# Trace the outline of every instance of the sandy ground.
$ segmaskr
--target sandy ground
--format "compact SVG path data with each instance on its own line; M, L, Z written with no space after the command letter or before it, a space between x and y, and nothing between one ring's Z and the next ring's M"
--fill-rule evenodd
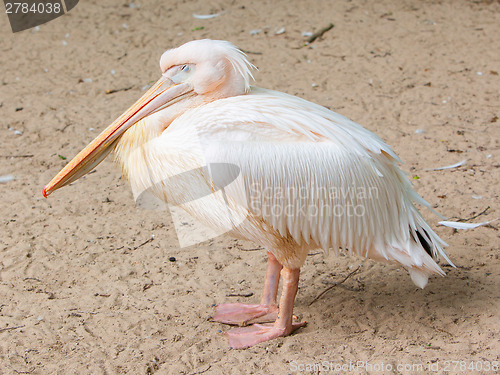
M16 179L1 185L0 290L0 374L251 374L325 373L325 366L349 366L360 373L471 373L499 359L499 222L471 231L458 231L436 226L458 268L445 267L446 278L432 278L425 291L415 287L405 271L392 266L345 257L310 255L304 267L294 312L309 324L292 336L244 350L230 350L222 333L228 327L207 321L215 302L257 302L262 288L266 260L264 251L246 251L256 245L224 237L180 250L169 213L137 209L129 187L111 160L104 161L94 173L44 200L41 189L66 162L145 91L143 87L159 77L158 58L164 50L196 38L228 39L247 51L250 59L258 68L257 85L297 95L326 106L349 117L381 136L399 155L418 192L440 212L451 218L470 218L489 208L473 222L499 218L500 3L481 1L240 1L135 1L83 1L67 15L33 30L12 34L5 15L1 15L0 175L13 175ZM301 32L317 31L332 22L336 26L308 47ZM317 294L342 279L360 263L361 270L310 306ZM424 169L453 164L465 159L464 167L432 172ZM192 13L205 14L223 12L219 17L205 21L193 18ZM436 225L439 218L424 210L428 222ZM253 293L252 297L227 297L231 293ZM123 90L108 95L106 90Z

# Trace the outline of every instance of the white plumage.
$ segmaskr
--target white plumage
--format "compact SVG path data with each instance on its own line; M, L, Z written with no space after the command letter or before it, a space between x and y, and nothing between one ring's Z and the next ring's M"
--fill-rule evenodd
M250 228L234 228L234 234L259 243L273 253L281 264L291 268L299 268L303 264L308 250L319 247L326 251L342 248L356 254L374 259L400 263L409 270L413 280L419 287L424 287L430 273L445 274L419 243L417 231L432 244L432 255L448 258L442 247L445 243L435 234L415 207L414 202L430 207L413 189L409 180L397 165L399 159L388 145L378 137L347 118L305 100L278 92L259 88L251 88L248 94L215 101L188 111L173 121L160 137L148 140L141 145L140 152L130 153L128 157L140 160L127 160L118 153L118 159L135 166L128 176L136 191L141 191L182 172L213 163L225 163L239 166L244 182L239 191L228 190L236 215L252 216L258 221L263 220L284 238L290 236L295 240L297 249L283 257L281 249L272 246L266 235L267 228L250 219L244 223ZM198 217L208 226L219 228L221 221L209 213L215 208L188 204L189 212ZM187 198L175 199L179 191L186 191L186 187L161 185L170 204L185 206ZM203 180L184 183L199 188L200 182L212 187L211 177L207 175ZM227 205L222 198L211 203L220 204L219 211L224 212ZM150 116L149 120L161 122L163 118ZM179 155L183 155L184 162L179 165ZM127 132L122 142L128 142ZM346 212L349 207L357 212ZM155 127L145 123L144 127Z
M44 190L45 195L87 173L103 158L104 152L114 146L115 154L136 195L147 190L172 205L179 207L218 233L228 232L235 236L253 241L267 249L270 260L261 305L226 304L218 306L214 320L230 324L249 325L266 319L277 320L272 326L255 324L247 329L228 331L232 347L242 348L279 336L287 335L304 323L293 323L292 312L300 268L310 250L316 248L338 252L339 248L360 256L400 264L407 268L415 284L423 288L431 274L445 274L433 259L442 256L451 264L443 248L445 244L433 231L416 208L415 203L431 208L413 189L409 180L396 164L401 161L389 146L374 134L341 115L302 99L275 91L250 86L252 66L243 54L228 42L203 40L191 42L163 54L161 61L163 76L153 88L74 159ZM278 314L276 296L282 266L283 292ZM232 182L222 187L220 181Z

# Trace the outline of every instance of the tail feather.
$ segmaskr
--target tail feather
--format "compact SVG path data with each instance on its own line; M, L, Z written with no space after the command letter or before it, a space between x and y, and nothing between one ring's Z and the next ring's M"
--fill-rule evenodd
M425 250L429 256L434 257L432 249L432 243L430 243L429 236L427 232L423 229L421 229L424 235L422 235L417 229L416 233L418 237L418 240Z
M444 253L444 251L436 242L432 240L432 235L436 236L434 232L429 233L429 232L420 226L415 232L416 236L412 234L413 241L411 241L410 252L413 254L421 253L420 261L418 264L414 264L408 267L407 268L411 278L415 285L423 289L427 284L429 276L433 274L445 275L444 271L439 266L435 261L440 254Z
M408 271L410 275L411 279L415 285L422 289L424 289L427 284L429 276L429 274L419 269L413 268L409 268Z
M381 247L376 246L366 255L370 258L377 260L399 263L407 269L414 284L421 288L425 287L430 276L434 274L444 276L445 272L438 265L435 260L441 255L448 259L444 250L440 245L442 241L423 220L412 229L410 225L408 234L405 240L398 239L387 245Z

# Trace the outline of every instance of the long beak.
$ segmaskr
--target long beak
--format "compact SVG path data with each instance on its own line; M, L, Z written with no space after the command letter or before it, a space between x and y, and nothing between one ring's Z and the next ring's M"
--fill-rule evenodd
M153 113L166 107L179 99L184 95L192 91L192 86L187 83L176 84L166 77L162 77L136 102L69 162L43 189L43 196L46 197L56 190L75 181L95 168L110 152L113 148L114 143L130 127L145 117Z

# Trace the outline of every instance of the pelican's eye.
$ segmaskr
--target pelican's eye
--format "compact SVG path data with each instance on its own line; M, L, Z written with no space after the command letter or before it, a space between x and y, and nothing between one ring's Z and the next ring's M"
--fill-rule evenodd
M192 75L194 71L194 66L191 65L193 64L185 64L181 65L178 65L174 66L170 69L167 71L171 71L172 76L171 77L172 81L175 83L185 82Z

